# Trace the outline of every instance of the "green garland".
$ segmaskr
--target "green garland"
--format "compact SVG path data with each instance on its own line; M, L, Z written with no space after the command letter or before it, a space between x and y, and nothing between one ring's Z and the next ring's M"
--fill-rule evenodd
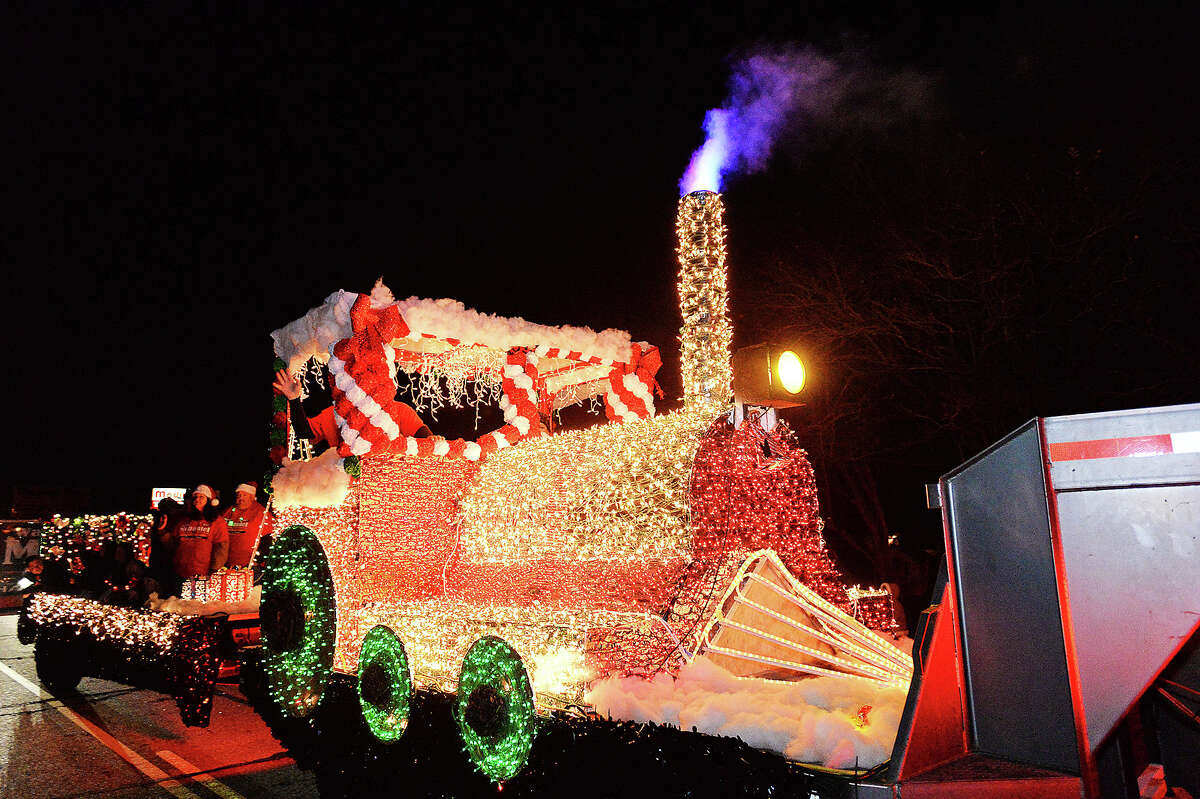
M282 467L282 460L288 453L282 451L287 442L286 416L287 412L287 399L281 394L275 392L272 396L272 420L268 430L269 459L263 478L263 491L268 497L273 493L272 482L275 476ZM287 363L277 356L272 363L272 374L287 368Z
M268 553L264 572L260 616L262 620L264 664L270 694L279 707L295 717L305 717L318 705L332 670L336 624L335 594L332 579L324 552L315 534L303 526L291 526L281 532Z
M528 757L536 732L535 704L527 672L518 653L502 639L486 635L474 644L464 659L454 709L455 719L469 755L478 769L495 782L511 779L522 769Z

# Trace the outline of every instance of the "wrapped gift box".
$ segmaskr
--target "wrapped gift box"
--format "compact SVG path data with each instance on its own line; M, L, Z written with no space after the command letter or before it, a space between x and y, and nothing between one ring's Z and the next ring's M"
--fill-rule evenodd
M184 581L181 591L181 598L205 602L241 602L248 597L252 588L252 571L248 569L219 570L206 577L190 578Z

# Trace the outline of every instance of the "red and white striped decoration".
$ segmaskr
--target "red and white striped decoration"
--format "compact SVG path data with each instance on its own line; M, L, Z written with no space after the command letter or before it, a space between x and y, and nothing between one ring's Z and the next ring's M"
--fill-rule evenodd
M535 385L537 356L531 352L521 349L514 349L508 353L502 381L502 395L500 403L506 424L498 430L484 435L475 441L407 437L403 439L403 452L409 456L462 458L473 461L482 459L523 439L535 436L540 432Z
M652 417L655 411L653 392L658 388L653 376L661 365L661 358L657 348L650 345L634 343L630 360L627 364L615 364L609 377L610 390L605 396L606 416L613 421L627 422ZM657 390L661 398L661 390Z
M538 356L544 358L556 358L597 365L612 366L623 366L619 361L588 355L578 351L564 350L560 348L552 348L547 345L539 345L535 351Z
M394 354L389 345L390 340L407 335L409 330L396 307L392 305L376 308L372 307L369 295L359 295L350 311L353 335L336 343L332 349L329 368L332 379L331 393L342 443L338 450L342 457L387 451L401 435L393 413L395 407Z
M505 426L474 441L411 437L402 435L395 420L395 351L390 345L391 340L408 335L409 329L395 305L372 308L369 295L360 295L350 311L354 334L334 345L329 364L333 384L331 388L342 443L338 454L364 456L393 452L422 457L459 457L476 460L539 432L536 384L537 354L523 349L509 351L502 379L501 407L505 415Z

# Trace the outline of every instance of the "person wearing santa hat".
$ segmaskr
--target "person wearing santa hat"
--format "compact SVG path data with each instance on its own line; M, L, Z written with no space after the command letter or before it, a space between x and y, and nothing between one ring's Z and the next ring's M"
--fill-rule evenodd
M192 492L185 514L177 523L171 533L170 538L175 545L173 563L176 575L180 578L205 577L210 573L212 563L219 559L223 564L228 546L228 537L223 527L215 529L214 524L217 517L216 493L209 485L201 484Z
M234 505L225 511L214 523L214 528L219 527L224 528L220 532L228 541L227 558L218 563L215 550L211 566L214 571L224 566L232 568L249 566L255 553L264 517L265 509L257 500L257 483L251 482L240 484L236 487Z

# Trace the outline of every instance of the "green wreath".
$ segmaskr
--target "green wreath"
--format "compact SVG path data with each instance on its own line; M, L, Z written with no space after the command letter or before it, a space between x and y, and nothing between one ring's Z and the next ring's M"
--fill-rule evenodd
M373 735L382 743L394 743L402 736L408 724L413 683L409 661L402 643L392 630L383 624L371 629L363 640L359 661L358 690L363 716Z
M502 639L486 635L475 643L464 658L455 706L455 718L468 753L477 768L496 783L516 776L525 764L536 733L536 719L534 698L527 672L518 653Z
M264 654L263 663L271 697L281 708L294 717L307 717L319 704L332 670L336 624L335 592L326 556L315 534L304 526L290 526L280 533L268 552L263 578L260 618Z

